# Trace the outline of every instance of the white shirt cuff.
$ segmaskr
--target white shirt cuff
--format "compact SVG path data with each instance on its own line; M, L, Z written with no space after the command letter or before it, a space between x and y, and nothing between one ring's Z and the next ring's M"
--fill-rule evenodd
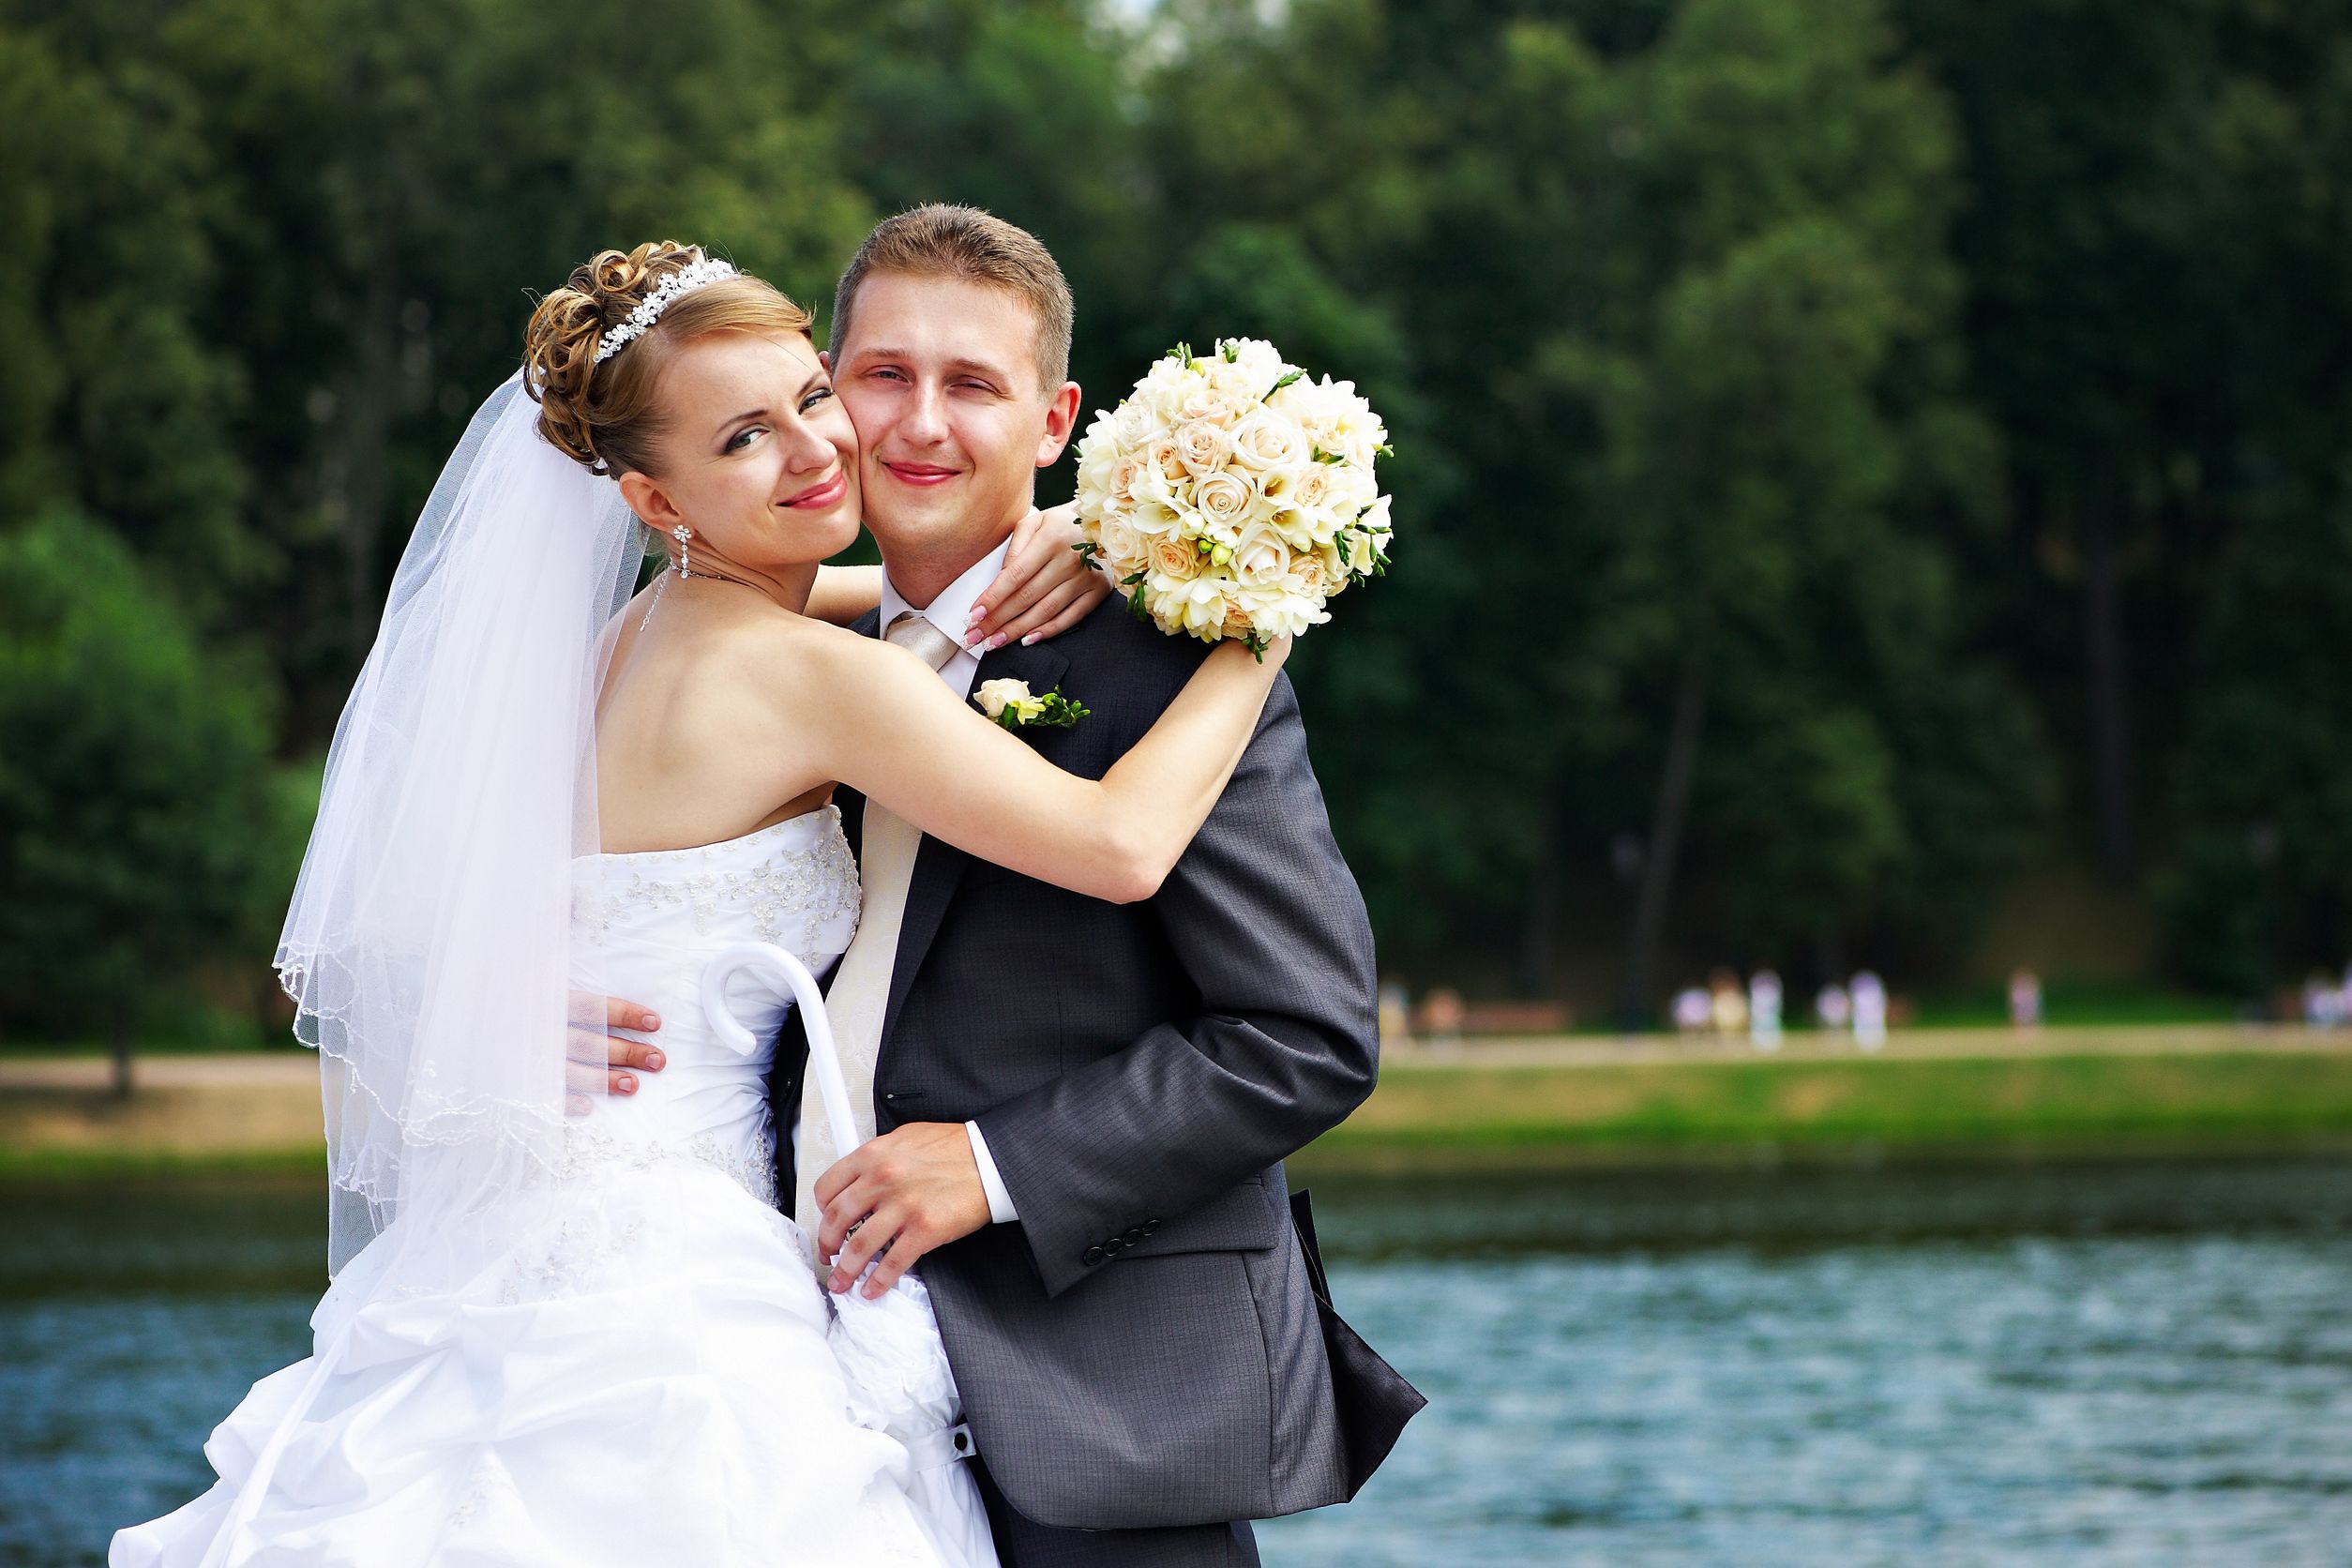
M1013 1201L988 1147L986 1140L976 1122L969 1121L964 1123L980 1180L988 1202L992 1223L1003 1224L1018 1220Z

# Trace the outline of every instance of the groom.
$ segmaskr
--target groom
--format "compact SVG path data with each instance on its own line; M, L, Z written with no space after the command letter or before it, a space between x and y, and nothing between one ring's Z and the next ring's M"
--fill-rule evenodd
M783 1190L795 1192L843 1290L886 1244L877 1287L920 1259L977 1449L975 1463L1001 1553L1009 1564L1205 1564L1258 1561L1247 1521L1349 1498L1422 1400L1330 1314L1311 1236L1297 1229L1280 1163L1360 1104L1378 1072L1373 944L1360 896L1332 837L1291 687L1282 680L1221 803L1155 897L1129 906L1102 903L972 859L844 794L866 880L864 925L830 991L837 1023L870 1012L875 1140L827 1168L794 1168L792 1138L779 1151ZM1092 710L1074 729L1027 734L1060 767L1099 777L1171 701L1206 649L1138 625L1116 600L1048 644L966 650L969 611L1031 504L1034 477L1069 442L1081 404L1066 370L1074 307L1059 267L1035 237L980 210L934 204L890 219L870 234L838 283L828 365L861 440L864 512L887 568L881 613L860 628L913 647L960 696L983 680L1022 679L1036 695L1059 687ZM794 1030L780 1046L772 1091L780 1126L803 1108L806 1045ZM812 1156L819 1118L801 1118Z

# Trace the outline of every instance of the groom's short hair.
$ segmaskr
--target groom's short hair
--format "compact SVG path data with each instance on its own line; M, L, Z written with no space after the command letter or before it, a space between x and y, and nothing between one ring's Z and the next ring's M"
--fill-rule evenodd
M976 207L933 203L910 209L882 222L867 236L842 275L837 288L829 340L837 360L849 341L858 287L871 272L893 272L918 278L950 278L995 287L1018 295L1029 306L1035 320L1033 352L1042 395L1049 395L1066 381L1075 307L1066 279L1047 248L1031 233Z

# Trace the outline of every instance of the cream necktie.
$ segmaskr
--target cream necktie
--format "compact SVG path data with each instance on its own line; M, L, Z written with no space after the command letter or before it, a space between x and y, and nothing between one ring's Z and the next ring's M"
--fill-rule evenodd
M913 826L870 798L865 804L860 857L863 905L860 924L828 990L827 1006L844 1077L859 1124L853 1137L860 1141L874 1135L873 1085L897 948L921 835ZM813 1189L816 1178L839 1158L835 1132L827 1123L813 1073L803 1071L793 1215L814 1244L820 1223ZM886 640L917 655L937 671L960 652L957 643L916 611L897 614L885 634Z

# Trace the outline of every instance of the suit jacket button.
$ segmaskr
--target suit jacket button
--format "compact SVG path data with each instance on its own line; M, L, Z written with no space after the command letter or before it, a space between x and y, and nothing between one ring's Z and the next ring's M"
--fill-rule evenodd
M1161 1221L1156 1218L1148 1218L1140 1228L1142 1234L1147 1237L1155 1233L1160 1227Z
M1125 1244L1121 1237L1115 1235L1107 1239L1100 1244L1102 1249L1107 1253L1115 1253L1123 1248Z
M1100 1245L1094 1245L1089 1247L1082 1256L1081 1261L1086 1266L1091 1267L1098 1265L1106 1260L1108 1255Z
M1129 1247L1138 1244L1144 1238L1144 1230L1139 1227L1129 1229L1122 1238L1123 1244Z

